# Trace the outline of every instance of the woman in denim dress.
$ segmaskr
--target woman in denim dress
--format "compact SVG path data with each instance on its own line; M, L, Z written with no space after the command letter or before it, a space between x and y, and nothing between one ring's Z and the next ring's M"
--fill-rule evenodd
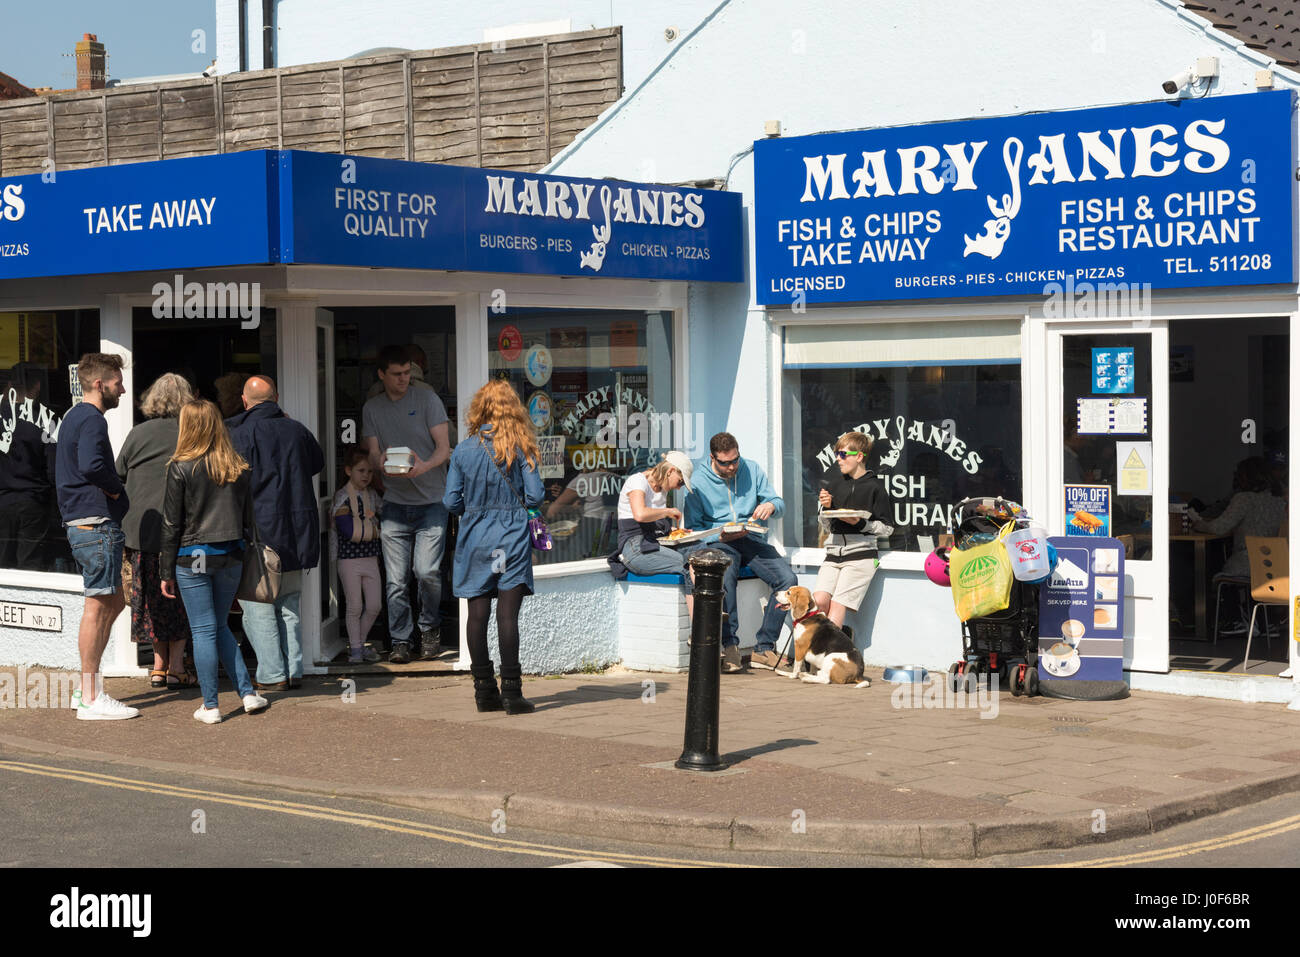
M522 696L518 618L524 596L534 593L528 508L540 505L545 494L538 471L539 453L532 422L509 382L496 379L481 388L472 398L467 415L468 436L452 453L443 502L452 514L461 515L453 565L453 593L468 600L467 636L478 711L505 710L508 714L531 713L535 708ZM493 598L497 598L497 626L501 668L501 686L498 692L487 641L487 627Z

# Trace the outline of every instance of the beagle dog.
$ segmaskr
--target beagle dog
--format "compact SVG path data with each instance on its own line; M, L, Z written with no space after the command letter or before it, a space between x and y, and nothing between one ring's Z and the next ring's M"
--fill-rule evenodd
M858 688L868 687L871 681L864 676L864 663L861 655L849 637L820 612L809 589L799 586L795 586L775 595L779 608L788 608L794 620L793 636L794 662L789 678L821 683L854 684ZM806 661L815 670L815 674L803 674L803 666Z

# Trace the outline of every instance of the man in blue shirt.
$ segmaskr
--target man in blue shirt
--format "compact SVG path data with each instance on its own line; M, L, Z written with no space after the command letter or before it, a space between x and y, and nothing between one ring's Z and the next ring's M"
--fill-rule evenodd
M80 688L72 697L79 720L115 720L138 716L139 710L116 701L101 689L100 664L113 623L125 605L121 576L124 544L121 522L130 506L126 491L118 475L106 425L105 412L117 407L124 392L121 357L117 355L94 353L82 355L76 369L84 400L69 411L60 424L56 455L56 480L58 504L72 552L83 575L85 601L78 636L82 675Z
M694 468L693 489L685 500L684 523L688 529L699 530L734 522L764 521L784 514L784 504L757 463L740 457L737 440L729 433L721 432L710 439L710 459ZM724 575L723 673L735 673L742 670L737 631L737 579L741 567L746 565L776 592L797 585L797 579L787 560L765 540L744 531L721 536L712 546L727 554L732 560ZM774 647L786 615L773 598L769 599L762 623L757 632L751 664L774 670L780 659Z

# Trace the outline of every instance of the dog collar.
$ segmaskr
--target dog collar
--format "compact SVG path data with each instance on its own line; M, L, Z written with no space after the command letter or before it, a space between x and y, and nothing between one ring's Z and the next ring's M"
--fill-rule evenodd
M821 613L819 609L815 608L804 616L796 620L795 623L797 625Z

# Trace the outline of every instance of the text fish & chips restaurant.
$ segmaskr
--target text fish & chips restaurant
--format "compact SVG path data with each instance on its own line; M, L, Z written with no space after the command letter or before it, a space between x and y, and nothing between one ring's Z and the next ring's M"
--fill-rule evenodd
M259 370L276 376L282 409L314 431L327 457L316 487L322 511L322 565L304 576L301 612L306 672L321 673L347 646L340 625L342 596L327 548L327 507L343 480L341 454L362 439L362 405L377 392L376 355L388 343L410 346L415 376L438 394L461 436L468 397L491 376L513 383L538 427L555 549L537 557L538 592L525 623L535 634L530 671L575 669L585 660L618 658L613 585L604 556L613 549L619 476L658 455L653 443L601 442L597 422L671 413L687 407L687 284L743 281L740 196L716 191L291 151L254 151L0 178L0 514L11 517L0 535L0 665L76 669L82 587L55 506L53 454L60 420L79 398L75 364L83 353L101 351L124 356L126 397L106 418L115 452L141 416L140 395L161 373L178 372L229 415L239 411L243 378ZM129 611L119 617L104 663L105 674L140 674L143 650L130 641ZM444 587L443 616L457 614L449 585ZM591 620L601 600L609 604L608 620Z
M1287 566L1300 559L1289 452L1300 409L1289 379L1300 341L1296 278L1296 138L1294 93L1260 93L759 140L754 144L756 293L782 343L769 387L779 399L776 472L788 507L782 536L797 568L812 573L822 558L816 496L838 434L857 429L875 439L870 463L891 494L893 534L861 612L850 619L869 663L945 668L962 650L951 595L922 575L924 559L952 530L952 507L967 496L997 495L1019 502L1073 556L1052 584L1074 590L1088 629L1078 647L1084 671L1160 690L1274 701L1294 700L1297 646ZM1117 539L1120 557L1089 552L1089 538Z

